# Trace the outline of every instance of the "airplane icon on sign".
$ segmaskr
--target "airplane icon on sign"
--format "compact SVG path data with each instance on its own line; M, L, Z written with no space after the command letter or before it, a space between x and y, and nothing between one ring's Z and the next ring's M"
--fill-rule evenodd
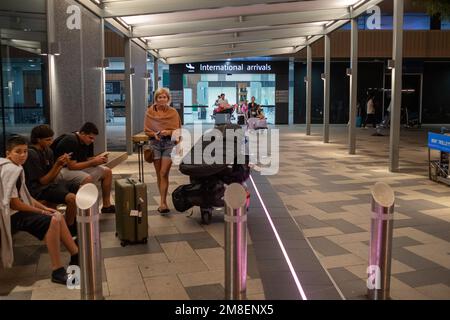
M186 64L186 67L191 70L194 70L196 68L190 64Z

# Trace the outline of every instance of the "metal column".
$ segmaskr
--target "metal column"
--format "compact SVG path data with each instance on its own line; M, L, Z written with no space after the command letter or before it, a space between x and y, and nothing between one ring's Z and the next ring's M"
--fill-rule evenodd
M404 0L394 0L394 10L393 17L394 15L393 30L393 53L394 67L392 71L391 100L392 98L390 129L389 162L389 169L392 173L398 171L399 167L399 151L400 129L402 82L402 65L403 57L402 53L403 47L403 20Z
M351 47L350 68L351 72L350 77L350 104L349 113L348 136L349 154L356 154L356 126L357 92L357 74L358 70L357 66L358 62L358 26L357 19L354 17L351 21Z
M62 134L60 128L57 124L57 114L55 111L57 107L55 101L55 84L56 80L55 73L55 66L54 55L48 55L42 59L47 59L48 67L48 101L50 118L49 121L56 135ZM54 0L46 0L46 9L47 31L47 46L50 46L50 44L55 42L55 37L56 33L55 28L55 17Z
M224 197L225 205L225 214L224 218L225 222L225 299L230 300L242 300L246 298L247 261L247 215L246 208L247 194L242 185L233 182L225 191Z
M391 255L392 249L393 230L394 220L394 204L395 198L393 190L387 184L378 182L372 189L372 202L371 233L369 255L368 267L367 271L368 275L367 284L369 298L375 300L385 300L390 298Z
M324 102L323 119L324 123L323 132L323 143L329 143L329 125L330 103L330 39L329 35L324 35L324 73L325 77L324 82Z
M77 224L81 279L81 300L100 300L104 299L102 289L102 264L99 222L100 216L98 206L98 189L94 184L89 183L82 186L77 193L76 197L77 211Z
M126 38L124 43L125 53L124 61L125 63L125 77L124 81L125 93L125 103L126 125L126 151L130 156L133 152L133 146L132 137L133 133L132 108L133 104L132 97L132 86L131 63L131 38Z
M306 135L310 135L311 133L311 97L312 89L311 85L312 73L312 52L311 45L307 45L307 65L306 86Z
M102 118L103 120L101 124L102 128L103 136L101 140L99 139L98 144L96 141L97 148L103 151L107 149L107 145L106 122L106 86L106 82L105 67L103 63L105 62L105 35L104 20L105 19L101 18L101 35L100 35L102 58L101 81L101 100L103 108Z
M289 94L288 115L288 124L290 125L294 123L294 89L292 85L290 85L294 83L295 74L294 71L294 67L295 63L293 57L289 57Z
M156 91L158 89L159 85L159 80L158 59L155 57L154 56L153 69L154 74L153 85L154 91Z

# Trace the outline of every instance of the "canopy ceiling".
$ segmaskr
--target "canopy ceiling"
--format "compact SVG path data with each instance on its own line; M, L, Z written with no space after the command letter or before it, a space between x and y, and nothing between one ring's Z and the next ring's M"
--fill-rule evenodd
M294 54L308 45L345 24L350 19L360 15L373 6L379 4L383 0L318 0L300 1L278 0L119 0L80 0L78 1L96 13L121 32L130 37L156 57L169 64L219 60L223 59L286 54Z

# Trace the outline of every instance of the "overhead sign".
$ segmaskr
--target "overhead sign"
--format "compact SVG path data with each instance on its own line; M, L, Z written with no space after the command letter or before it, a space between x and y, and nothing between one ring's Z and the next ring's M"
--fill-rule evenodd
M218 62L219 63L205 63L185 64L185 73L270 73L274 73L273 67L270 62L254 62L250 63L246 62L238 63L240 62L226 62L222 63Z
M428 146L429 148L438 150L446 152L450 152L450 136L448 135L439 134L430 132L428 134Z

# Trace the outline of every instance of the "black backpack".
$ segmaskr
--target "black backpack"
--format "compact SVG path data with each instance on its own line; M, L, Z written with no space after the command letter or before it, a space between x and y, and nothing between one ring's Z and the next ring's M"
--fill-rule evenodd
M70 134L63 134L59 136L51 143L50 147L52 150L55 157L56 159L57 155L56 150L58 145L60 141L69 135Z
M224 205L223 196L225 188L222 182L215 180L205 181L202 183L193 183L180 186L173 191L172 196L172 201L176 210L180 212L186 211L194 206L198 206L206 208L215 207L223 207Z

